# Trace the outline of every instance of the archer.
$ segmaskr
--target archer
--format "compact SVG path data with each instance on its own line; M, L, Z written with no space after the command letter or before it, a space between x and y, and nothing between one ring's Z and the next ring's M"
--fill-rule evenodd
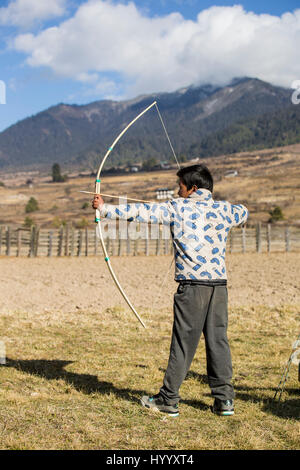
M175 262L175 279L178 283L178 289L174 296L174 321L168 366L159 393L151 397L145 395L141 400L143 406L163 412L174 417L179 415L178 404L180 400L179 389L189 369L197 348L202 331L205 338L208 381L214 401L212 411L218 415L234 415L234 390L231 382L232 376L232 365L230 349L227 337L228 311L227 278L225 261L226 243L230 229L246 222L249 213L246 207L240 204L235 205L225 201L214 201L212 197L213 185L213 177L205 165L194 165L180 169L177 173L179 187L178 198L162 203L128 204L116 206L105 204L100 194L94 196L92 207L99 210L102 217L127 219L150 223L160 223L169 225L173 241Z

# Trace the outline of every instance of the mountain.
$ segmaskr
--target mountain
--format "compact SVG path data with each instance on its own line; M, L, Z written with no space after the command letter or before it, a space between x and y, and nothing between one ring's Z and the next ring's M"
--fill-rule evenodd
M98 167L100 159L122 129L140 112L156 99L177 155L183 154L189 157L196 156L197 151L202 151L201 143L208 145L210 136L222 131L239 122L246 124L247 120L256 119L266 114L270 114L288 108L290 104L291 91L253 78L241 78L233 81L226 87L200 86L191 86L172 93L161 93L141 96L131 100L119 102L106 100L94 102L84 106L60 104L19 122L0 133L0 168L15 167L23 168L36 167L49 167L55 162L69 167L73 166L92 169ZM155 157L160 160L168 160L172 158L171 151L156 112L154 107L132 126L115 148L110 157L110 165L140 161Z
M238 121L237 123L231 125L224 130L211 134L203 139L198 145L194 145L190 152L206 157L228 154L245 151L249 151L267 148L278 147L295 144L300 142L300 106L291 105L288 107L274 112L268 113L256 118Z

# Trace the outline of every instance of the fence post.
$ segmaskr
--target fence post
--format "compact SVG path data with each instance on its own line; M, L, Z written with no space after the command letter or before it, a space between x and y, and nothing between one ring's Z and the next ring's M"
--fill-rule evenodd
M138 248L139 242L139 238L136 238L134 242L134 256L137 256L138 254Z
M120 233L119 231L118 244L118 256L121 256L122 254L122 241L123 241L120 237Z
M34 255L34 248L35 234L36 228L33 224L30 229L30 239L29 252L28 256L31 257L35 256Z
M256 228L256 248L257 252L261 252L261 222L258 222Z
M10 256L11 242L11 227L9 226L7 227L6 236L6 255L9 256Z
M63 238L63 226L61 226L59 231L59 235L58 250L57 254L59 257L62 256L62 252Z
M233 232L234 231L230 230L229 235L229 243L230 253L232 253L233 249Z
M109 236L107 238L106 249L109 256L110 256L111 253L110 252L111 240Z
M50 257L52 256L53 237L53 232L51 229L48 235L48 251L47 256Z
M156 247L156 255L160 255L161 241L161 231L159 226L158 235Z
M127 237L126 239L127 245L126 249L127 247L127 255L130 255L131 247L131 243L130 243L131 241L129 236L129 232L128 225L127 226Z
M73 225L71 228L71 251L70 256L74 256L74 252L75 236L75 231Z
M114 256L115 256L116 252L116 238L112 238L111 242L112 250L111 255Z
M164 241L164 254L167 255L169 254L169 241L170 240L166 239Z
M242 252L245 253L246 251L246 227L244 224L242 227Z
M287 253L289 250L290 252L290 231L289 227L286 227L285 232L285 245Z
M19 257L21 252L22 238L22 236L21 229L17 229L17 251L16 256Z
M67 224L66 228L65 245L65 256L69 256L69 224Z
M88 229L86 226L85 231L85 255L87 258L88 254L88 246L89 240L88 233Z
M38 255L39 240L40 232L40 227L36 227L35 237L34 242L34 257L37 257Z
M147 224L145 234L145 255L148 256L149 256L149 228Z
M79 232L78 243L77 256L80 256L81 255L82 245L82 231L80 228Z
M269 253L271 250L271 225L269 222L267 225L267 249Z

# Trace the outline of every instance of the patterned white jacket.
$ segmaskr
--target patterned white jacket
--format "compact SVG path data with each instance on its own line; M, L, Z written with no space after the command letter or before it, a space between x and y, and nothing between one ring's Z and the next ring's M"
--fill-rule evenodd
M226 243L230 229L246 222L248 215L248 211L246 207L240 204L235 205L225 201L214 201L211 192L205 189L199 189L187 198L177 198L166 202L142 203L113 205L103 204L101 211L101 216L111 219L124 219L130 221L136 221L148 223L159 223L170 226L170 231L173 241L175 261L175 281L183 281L201 282L212 284L225 284L227 278L225 261Z

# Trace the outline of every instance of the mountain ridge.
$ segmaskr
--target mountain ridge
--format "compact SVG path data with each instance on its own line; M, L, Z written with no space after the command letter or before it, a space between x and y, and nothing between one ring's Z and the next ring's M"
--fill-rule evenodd
M242 120L246 121L290 107L290 90L275 86L255 78L243 77L235 79L229 84L223 87L216 87L209 84L201 86L192 85L169 93L154 93L123 101L104 100L96 101L83 105L60 103L14 124L0 133L0 168L13 167L48 167L55 162L72 167L97 167L100 159L119 132L140 112L156 99L177 155L183 154L190 158L194 156L194 150L201 147L201 142L210 136L223 131ZM164 160L171 158L170 150L159 120L155 113L150 110L145 117L137 122L124 137L111 156L111 165L134 163L152 157L159 159L164 155Z

